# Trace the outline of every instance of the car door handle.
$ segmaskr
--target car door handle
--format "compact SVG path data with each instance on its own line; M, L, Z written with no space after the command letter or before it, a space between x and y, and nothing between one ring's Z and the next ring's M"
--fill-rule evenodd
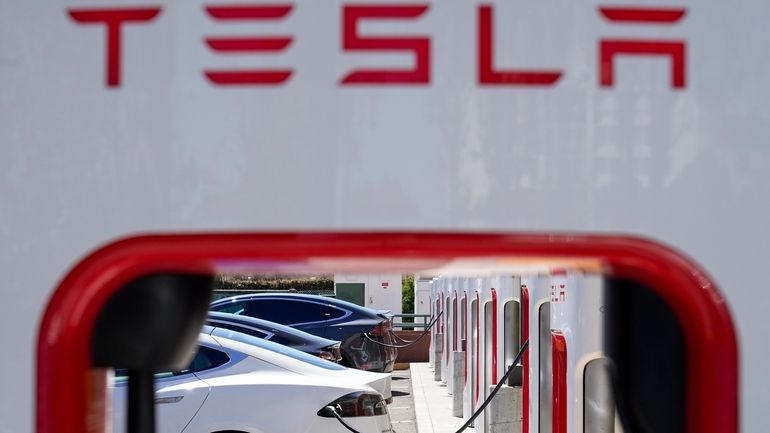
M170 397L164 397L156 398L155 400L155 404L163 404L174 403L178 402L182 400L184 396L174 396Z

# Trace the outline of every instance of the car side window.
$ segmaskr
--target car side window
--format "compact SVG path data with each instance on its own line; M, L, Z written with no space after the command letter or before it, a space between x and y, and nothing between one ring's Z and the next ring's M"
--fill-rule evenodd
M269 299L259 298L218 306L213 310L223 312L231 312L287 325L302 323L309 323L323 321L345 316L347 311L321 303L304 301L305 300Z
M227 313L234 314L238 315L244 313L246 307L242 304L244 303L237 302L233 303L229 303L220 305L212 308L214 311Z
M159 372L154 375L155 379L160 379L203 371L221 366L229 362L230 358L226 353L204 346L198 346L198 350L187 368L180 371L170 372ZM115 379L116 383L125 382L128 378L128 369L115 369Z
M328 320L328 316L324 316L325 306L321 304L299 300L273 299L252 299L247 302L245 306L246 310L245 315L287 325L314 322Z
M325 313L327 309L326 306L318 303L302 301L285 302L283 314L290 318L286 323L294 324L301 323L310 323L328 320L329 318Z
M246 310L244 315L283 324L285 318L283 314L285 308L283 301L275 299L253 299L244 303Z
M331 320L341 318L347 315L348 311L333 305L330 305L326 307L326 313L329 313L326 317L327 320Z
M199 349L190 364L187 368L178 372L173 372L173 376L198 372L207 370L218 367L227 363L230 359L226 353L204 346L199 346Z

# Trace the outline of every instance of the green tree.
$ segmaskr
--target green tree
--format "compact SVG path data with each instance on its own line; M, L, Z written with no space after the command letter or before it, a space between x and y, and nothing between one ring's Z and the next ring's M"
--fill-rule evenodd
M407 314L414 314L414 275L410 274L405 274L407 275L402 275L402 313ZM402 322L409 323L413 323L413 318L403 318ZM408 327L403 329L409 329Z

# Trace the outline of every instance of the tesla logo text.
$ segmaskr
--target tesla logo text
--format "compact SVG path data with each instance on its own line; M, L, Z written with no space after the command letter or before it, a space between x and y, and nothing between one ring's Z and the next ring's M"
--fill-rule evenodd
M430 82L430 39L426 37L418 37L414 36L401 38L389 37L361 37L357 31L357 23L365 19L416 19L423 15L428 9L428 5L392 6L387 5L367 6L343 6L343 49L350 51L405 51L414 53L414 65L413 69L403 70L373 69L352 71L342 79L341 84L426 84Z
M669 57L671 62L671 84L673 88L684 88L686 68L685 57L686 43L680 40L672 40L602 39L599 46L600 56L600 86L611 87L614 83L614 61L617 56L622 55L649 56L660 56ZM685 9L655 9L600 7L600 12L606 19L614 23L657 24L673 24L682 19L685 13Z
M493 60L494 41L492 36L493 32L493 7L488 5L481 5L478 11L478 50L479 54L478 69L479 84L496 85L551 86L561 77L561 72L557 70L511 70L503 71L494 69Z
M427 86L432 80L432 40L430 35L420 35L413 31L406 31L402 34L366 35L360 27L376 21L401 22L406 26L427 16L430 6L426 3L379 3L342 5L340 12L341 28L340 56L353 56L366 53L408 54L412 59L410 65L398 68L362 67L345 72L338 80L340 86L380 85ZM557 67L534 67L530 66L502 67L495 63L495 10L491 4L482 4L476 7L476 58L477 84L484 86L510 86L545 87L554 86L567 72ZM665 57L671 61L670 81L673 89L686 88L686 41L675 39L630 38L607 36L600 39L598 45L598 85L607 88L615 86L615 67L619 56ZM133 8L75 8L68 10L68 15L80 26L102 25L105 29L106 84L110 89L122 85L122 33L130 24L133 32L141 24L153 24L163 8L159 5ZM201 12L209 19L224 26L231 24L252 24L257 28L261 23L280 24L289 17L295 8L293 3L253 3L249 4L207 4ZM207 49L219 55L237 54L244 55L274 54L288 51L296 41L294 35L279 31L277 35L261 36L211 36L202 38ZM205 80L215 86L279 86L290 82L296 71L289 67L205 68L201 72ZM603 6L597 9L597 16L621 29L627 26L671 26L681 21L687 11L683 8L623 7ZM509 21L498 25L516 25Z
M211 50L221 53L243 53L276 52L285 50L293 40L291 36L272 36L270 37L250 37L206 38L205 42ZM292 69L249 69L247 70L207 70L203 73L211 82L217 85L271 85L283 83L292 75ZM293 7L292 5L240 5L236 6L206 6L206 12L211 18L218 21L251 21L282 20L290 13Z
M121 57L122 40L121 35L123 23L132 22L146 22L155 19L162 9L159 7L135 8L117 9L113 8L99 9L73 9L69 11L70 17L77 22L85 25L102 24L106 27L106 67L107 73L106 83L108 87L115 87L120 85Z

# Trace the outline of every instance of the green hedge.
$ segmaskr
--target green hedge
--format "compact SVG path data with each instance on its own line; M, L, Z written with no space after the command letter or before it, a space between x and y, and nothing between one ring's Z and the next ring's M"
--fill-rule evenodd
M288 291L321 295L326 296L334 296L334 282L332 278L326 277L291 277L269 278L257 278L225 276L218 276L215 281L214 294L214 299L218 299L235 295L256 292L265 292Z

